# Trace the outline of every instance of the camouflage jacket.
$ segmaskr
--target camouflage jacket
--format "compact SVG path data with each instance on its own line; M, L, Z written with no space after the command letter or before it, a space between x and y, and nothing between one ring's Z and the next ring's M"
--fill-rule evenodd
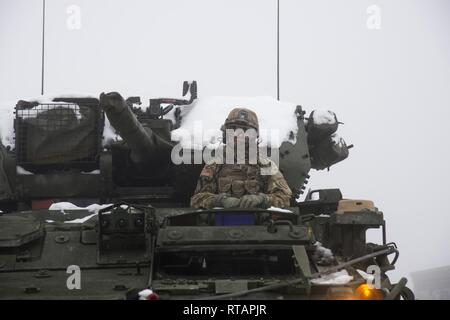
M257 164L221 164L213 163L205 165L200 175L195 192L191 199L191 206L195 208L214 208L215 196L220 193L226 193L231 196L239 198L247 194L254 194L263 193L268 196L268 205L281 208L289 206L292 195L291 191L283 176L274 163L267 159L264 165L260 162ZM271 165L272 171L270 175L261 175L261 168Z

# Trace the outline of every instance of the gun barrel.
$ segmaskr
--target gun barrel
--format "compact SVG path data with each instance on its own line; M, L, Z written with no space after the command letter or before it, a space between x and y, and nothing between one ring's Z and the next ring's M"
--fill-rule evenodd
M161 155L163 151L171 148L170 142L166 141L157 135L149 128L145 127L140 123L131 109L120 94L116 92L112 92L108 93L102 93L100 96L100 105L106 114L109 120L111 125L115 128L131 150L130 158L136 165L145 164L150 161L154 160Z

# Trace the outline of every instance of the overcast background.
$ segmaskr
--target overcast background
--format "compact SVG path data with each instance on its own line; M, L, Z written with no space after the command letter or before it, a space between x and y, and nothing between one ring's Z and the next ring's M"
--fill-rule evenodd
M401 251L396 271L389 273L396 279L413 271L450 265L450 186L450 146L449 142L450 97L450 0L387 0L383 1L351 0L280 0L280 67L281 99L301 104L309 113L313 108L334 110L344 124L339 130L340 135L355 146L347 160L331 168L330 172L312 172L311 188L339 187L347 198L372 199L385 214L389 241L395 241ZM60 0L46 0L45 93L120 91L130 95L155 96L180 96L182 80L198 80L199 95L276 96L276 0L166 0L162 1ZM0 101L39 95L41 88L42 0L0 0ZM373 18L373 12L366 13L371 4L380 9L379 29L368 29L367 20ZM372 240L379 231L369 233Z

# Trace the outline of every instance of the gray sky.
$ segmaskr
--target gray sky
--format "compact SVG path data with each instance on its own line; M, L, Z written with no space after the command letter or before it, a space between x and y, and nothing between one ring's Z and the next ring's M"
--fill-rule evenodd
M346 198L372 199L384 213L387 221L388 240L397 242L401 255L393 278L421 269L450 265L450 211L448 201L450 174L450 150L448 126L450 115L450 3L446 0L281 0L281 99L300 104L310 112L313 108L334 110L344 124L338 131L348 142L355 144L349 159L331 168L330 172L313 172L310 188L340 187ZM199 83L199 95L232 95L237 96L276 95L276 0L171 0L167 1L47 0L45 92L97 92L115 90L146 97L179 95L182 81L196 79ZM41 27L42 21L41 0L0 0L0 100L40 95ZM365 25L369 16L366 11L371 4L381 8L380 29L371 30ZM81 10L79 30L67 11L74 4Z

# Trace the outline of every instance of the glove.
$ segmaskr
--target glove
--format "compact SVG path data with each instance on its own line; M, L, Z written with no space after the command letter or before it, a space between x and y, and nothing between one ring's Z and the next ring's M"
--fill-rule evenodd
M260 193L256 195L244 195L240 200L240 207L243 208L267 207L268 201L268 197L266 194Z
M229 196L225 193L221 193L219 194L214 196L213 201L213 205L210 207L221 207L223 206L222 201L223 200Z
M221 193L217 195L216 195L214 199L214 206L216 207L231 208L235 207L239 207L240 199L233 197L230 196L225 193Z
M222 200L222 204L224 208L232 208L239 207L240 201L240 199L238 198L232 197L228 197Z

